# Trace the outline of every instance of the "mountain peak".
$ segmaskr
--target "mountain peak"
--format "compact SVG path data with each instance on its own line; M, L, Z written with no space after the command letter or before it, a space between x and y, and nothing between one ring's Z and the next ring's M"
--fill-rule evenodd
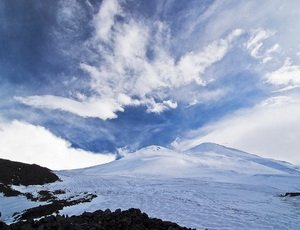
M151 145L142 148L132 153L128 154L129 155L136 155L134 156L141 155L139 156L146 155L162 155L176 153L176 151L170 149L162 146L156 145Z
M204 142L185 151L186 152L193 153L197 153L212 152L226 154L226 153L235 154L241 155L256 156L256 155L245 152L240 150L222 145L210 142Z
M157 151L168 150L167 148L157 145L149 145L151 146L147 146L143 148L142 148L139 150L137 151Z

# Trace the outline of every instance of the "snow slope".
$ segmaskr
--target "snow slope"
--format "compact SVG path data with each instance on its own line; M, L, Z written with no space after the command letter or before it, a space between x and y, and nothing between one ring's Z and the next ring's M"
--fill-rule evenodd
M209 143L205 143L183 153L158 146L150 146L142 149L134 153L128 153L125 157L111 163L80 170L75 170L72 172L96 175L122 175L133 176L142 175L166 177L198 177L206 174L210 176L213 174L220 172L224 173L261 174L281 174L294 173L299 174L299 171L293 166L283 162L279 162L271 159L266 159L240 151L228 148L215 144Z
M63 181L41 186L13 187L23 191L32 192L44 189L54 190L63 189L68 192L62 196L78 195L87 192L94 193L98 195L92 202L64 208L61 213L70 215L105 208L115 209L120 208L125 209L134 207L146 212L151 216L173 221L185 226L200 229L300 229L300 197L278 197L282 193L300 190L300 173L296 167L287 163L263 158L237 150L210 143L205 143L183 153L158 146L150 146L133 153L129 153L119 160L103 165L82 169L56 172ZM9 215L4 213L7 219ZM14 209L13 205L9 209Z
M194 154L201 154L202 157L207 156L210 158L216 157L218 161L222 158L230 159L231 162L237 161L247 163L245 164L252 162L266 167L272 169L280 171L287 173L295 174L299 174L299 169L291 164L286 162L263 158L256 155L251 154L235 149L212 143L204 143L191 149L186 151L186 152ZM262 173L262 171L258 171L258 173Z

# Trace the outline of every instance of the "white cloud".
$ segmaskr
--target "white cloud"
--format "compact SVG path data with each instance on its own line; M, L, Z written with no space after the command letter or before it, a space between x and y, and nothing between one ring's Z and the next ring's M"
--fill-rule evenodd
M111 30L114 24L115 16L121 13L122 11L120 6L117 0L104 0L102 4L102 6L99 11L95 16L94 18L94 22L96 34L95 38L106 41L110 39L111 34Z
M79 67L90 76L90 88L95 94L88 97L80 93L81 100L48 95L17 98L19 102L33 107L64 110L85 117L96 117L104 120L117 118L117 112L123 112L126 106L134 106L143 105L147 107L147 112L160 113L166 110L176 108L180 101L180 96L174 96L179 89L190 84L194 84L202 87L212 80L205 75L206 70L224 57L231 48L236 38L244 32L239 29L234 29L224 37L209 42L201 48L186 53L177 58L173 57L169 50L170 28L165 23L158 21L152 23L136 19L123 11L118 1L104 1L98 12L94 17L93 22L95 30L95 36L88 41L88 46L99 52L97 58L92 60L93 65L84 60ZM123 20L115 20L115 16L124 16ZM150 49L152 53L152 57L147 56Z
M269 157L294 163L300 165L300 125L299 121L300 113L300 101L299 97L281 96L270 98L262 102L253 108L240 110L235 113L216 122L208 125L198 130L192 131L182 138L182 140L178 139L172 143L174 147L182 150L190 148L204 142L213 142L244 150L265 157Z
M185 14L193 16L185 20L183 27L186 33L179 34L182 41L195 37L200 38L198 42L202 44L208 40L219 38L235 28L242 28L245 32L244 39L248 39L248 42L243 41L244 45L243 47L249 54L252 58L260 61L252 63L247 59L241 61L248 63L250 70L262 76L262 81L266 72L271 72L283 63L287 57L291 57L292 63L299 63L299 58L295 55L300 51L298 35L300 28L298 21L300 20L300 9L297 2L291 1L269 0L261 1L257 0L249 1L243 1L229 0L227 1L214 1L203 14L197 14L197 8L186 9ZM238 69L236 65L227 66L228 69ZM245 68L240 70L245 71Z
M204 48L201 52L195 52L197 53L192 52L188 53L181 57L179 61L175 71L179 73L176 79L177 83L179 79L179 83L181 86L194 82L200 85L205 85L206 81L203 75L206 69L214 63L222 59L228 51L231 44L234 39L242 34L242 30L236 29L231 32L225 39L220 39L211 43Z
M196 93L192 91L188 91L188 88L185 94L185 99L189 104L189 106L192 106L197 104L201 104L208 103L208 102L212 103L219 100L225 96L228 92L228 89L226 87L220 88L219 88L215 90L207 90L203 89L202 92Z
M155 102L153 99L147 101L147 112L161 113L162 112L169 109L173 109L177 108L177 103L173 101L169 100L164 101L160 103Z
M249 39L245 44L246 49L249 51L250 55L256 59L260 59L264 63L265 63L273 59L273 54L279 51L280 47L277 43L272 46L273 47L267 48L264 45L264 41L269 38L273 36L274 36L275 32L271 31L260 28L252 31Z
M290 59L286 59L285 63L278 69L272 72L268 73L266 77L267 79L267 83L277 86L287 88L285 87L293 88L296 86L300 86L300 66L298 65L293 65Z
M24 104L38 108L43 108L57 110L61 110L76 114L83 117L96 117L104 120L116 118L117 116L116 112L120 111L123 112L124 110L117 100L110 98L104 99L106 98L96 98L96 97L84 99L83 101L80 101L63 97L56 96L50 95L44 95L42 96L19 97L15 97L18 101ZM120 100L127 105L129 99L126 101L123 99Z
M61 138L56 136L46 129L44 127L31 125L31 124L18 121L12 121L14 122L0 124L0 158L32 164L33 163L55 170L81 168L106 163L115 160L115 156L111 154L97 154L87 151L81 149L73 148L69 142Z

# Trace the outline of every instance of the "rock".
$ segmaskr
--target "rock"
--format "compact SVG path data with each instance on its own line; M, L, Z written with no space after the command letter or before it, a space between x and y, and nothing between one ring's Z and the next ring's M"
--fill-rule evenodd
M47 183L51 183L59 180L58 176L52 172L48 169L34 164L31 165L18 162L11 161L3 159L0 159L0 183L2 183L6 185L23 185L27 186L28 185L42 185Z
M21 195L22 193L16 190L12 189L10 185L1 184L0 182L0 193L2 193L5 195L3 196L9 197Z
M131 209L126 211L122 211L118 208L116 212L112 212L108 209L104 212L99 210L92 213L86 212L79 216L72 216L68 218L59 215L55 217L53 216L45 217L35 221L28 221L22 222L22 221L12 224L9 226L6 225L7 229L60 229L79 230L83 229L112 230L120 230L124 229L139 230L143 229L148 230L153 230L157 229L166 230L186 230L189 228L182 227L174 223L155 218L149 218L147 214L143 213L138 209Z
M283 195L281 196L286 197L291 197L300 196L300 192L288 192Z

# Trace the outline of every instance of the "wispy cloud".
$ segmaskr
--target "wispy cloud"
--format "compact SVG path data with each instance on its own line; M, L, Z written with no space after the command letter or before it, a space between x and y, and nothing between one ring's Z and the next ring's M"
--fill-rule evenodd
M294 88L300 86L300 65L293 65L290 59L288 58L283 65L279 68L271 72L266 75L266 82L282 89L287 89Z
M260 59L264 63L268 62L269 61L273 59L272 54L278 51L280 47L279 44L275 44L271 47L270 48L266 48L265 49L263 41L267 39L274 35L274 32L266 30L259 28L260 29L256 29L251 32L251 36L247 42L245 44L247 50L249 51L250 55L256 59Z
M196 50L187 52L178 58L173 56L170 50L170 29L168 25L161 21L150 22L145 20L139 20L123 11L117 0L112 1L104 1L92 22L94 29L94 36L87 41L87 47L92 47L96 54L96 58L83 60L79 67L90 76L90 88L94 93L79 100L75 98L69 98L47 95L17 98L19 102L35 107L62 110L86 117L96 117L104 120L116 118L118 112L123 112L126 106L136 106L141 105L146 106L147 112L160 113L166 110L176 108L181 101L180 96L174 97L174 91L191 84L195 84L202 87L212 80L205 76L206 70L215 63L223 59L232 46L234 40L242 34L242 30L234 29L223 38L217 39Z
M96 35L95 33L95 38L103 41L107 41L112 38L111 37L112 27L114 26L115 22L115 16L120 15L122 11L122 10L117 0L111 0L109 1L104 1L104 2L98 13L95 15L93 23L94 24Z
M108 119L117 118L116 112L125 110L118 104L118 99L116 100L108 98L105 99L93 97L91 98L85 99L82 101L57 96L49 95L44 95L42 96L19 97L15 97L16 100L24 104L32 106L38 108L43 108L57 110L61 110L76 114L82 117L97 117L104 120ZM121 94L119 101L125 104L131 102L126 100L126 97L122 98Z
M206 11L199 15L195 14L191 20L186 21L184 27L187 32L183 38L202 36L201 43L211 39L217 38L236 28L242 28L245 32L243 38L247 41L243 41L245 51L249 53L254 62L250 64L249 60L243 60L251 65L251 70L257 72L261 77L261 81L264 81L264 75L277 69L282 66L286 59L290 58L295 65L299 63L299 58L296 54L299 50L299 43L296 38L300 27L298 22L300 18L300 11L295 2L285 2L277 0L273 1L269 0L261 2L257 0L254 1L240 2L233 0L225 2L216 1L208 7ZM239 68L235 66L228 66L228 68ZM196 11L196 9L189 9L189 11ZM255 62L256 59L260 62Z

